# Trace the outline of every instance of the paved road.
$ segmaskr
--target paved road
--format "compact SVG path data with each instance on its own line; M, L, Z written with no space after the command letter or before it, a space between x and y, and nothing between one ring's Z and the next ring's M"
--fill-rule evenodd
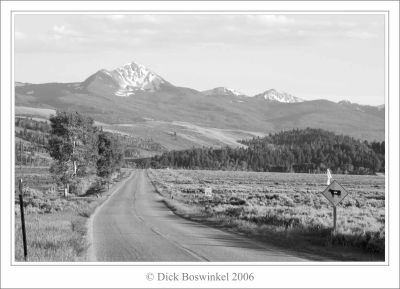
M286 252L281 249L252 240L245 237L184 219L176 215L168 209L162 201L162 197L155 191L147 176L146 171L138 170L126 181L94 215L92 220L92 234L93 242L90 255L91 261L167 261L171 262L178 261L211 261L218 262L225 261L240 262L262 261L266 262L277 261L309 261L293 252Z

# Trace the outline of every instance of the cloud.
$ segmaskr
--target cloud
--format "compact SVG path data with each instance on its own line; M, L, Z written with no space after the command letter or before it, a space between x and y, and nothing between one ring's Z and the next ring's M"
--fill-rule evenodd
M248 15L248 17L250 20L257 21L263 24L274 25L283 25L294 24L295 22L295 20L285 15Z
M67 44L73 44L75 45L80 42L85 42L89 41L92 37L92 35L88 33L85 33L85 31L80 32L76 29L70 24L65 24L59 25L55 24L54 26L53 24L52 30L47 33L50 37L49 41L54 40L55 40L59 41L64 40L66 45ZM42 35L40 38L44 41L46 42L46 36Z
M377 34L365 31L347 31L343 34L345 34L345 36L350 37L348 38L367 40L375 38L379 37L378 36Z
M109 18L107 19L118 22L122 21L126 19L126 16L125 15L117 14L115 15L106 15L105 18Z
M24 33L19 31L15 31L14 34L15 41L16 40L20 40L28 38L26 37L28 36Z
M91 15L92 20L93 19L100 20L105 20L109 22L113 22L117 25L121 25L129 23L157 23L169 19L170 17L169 15L165 15L139 14L114 14L112 15Z
M210 45L215 46L237 47L248 46L261 47L275 45L312 45L317 41L337 41L345 38L350 39L372 39L379 29L370 29L374 19L369 19L329 15L294 15L272 14L219 14L215 15L205 14L187 15L155 14L112 14L108 15L69 15L58 18L52 17L47 20L40 14L40 21L45 21L49 26L42 25L37 29L31 29L30 34L16 24L20 34L15 37L22 40L23 34L31 40L18 43L16 50L42 49L48 51L61 51L115 50L130 50L138 48L166 48ZM31 16L26 20L25 27L35 26ZM18 21L22 21L24 16L19 16ZM54 24L54 19L58 20Z
M55 34L62 35L78 35L79 33L75 30L73 29L71 25L65 25L67 24L60 25L55 24L52 28L52 32Z
M53 27L53 31L56 33L64 33L65 31L65 26L63 25L57 26L59 25L54 25Z
M67 27L67 25L60 25L54 24L56 25L53 25L51 32L49 32L50 35L52 39L59 40L65 37L69 37L77 35L77 33L73 30L72 29Z

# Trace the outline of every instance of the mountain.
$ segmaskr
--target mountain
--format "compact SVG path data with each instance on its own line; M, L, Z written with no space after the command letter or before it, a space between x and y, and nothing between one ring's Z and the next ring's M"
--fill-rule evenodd
M300 98L294 96L285 92L279 92L274 89L271 89L256 95L254 97L259 99L263 99L268 101L272 101L284 103L296 103L303 102L304 100Z
M227 90L215 90L225 94L232 92L232 95L214 97L190 88L175 86L159 75L142 65L133 62L110 71L100 70L81 82L69 83L47 83L41 84L15 83L15 96L16 114L40 117L55 109L77 111L93 118L106 129L157 142L167 149L182 149L194 147L241 146L239 140L295 128L319 128L365 140L385 140L385 118L384 110L380 110L376 107L360 106L354 104L336 103L325 100L302 101L286 93L279 93L274 90L269 90L254 97L246 97Z
M384 111L385 106L383 105L376 106L362 105L355 103L353 103L347 100L341 100L343 101L339 101L338 104L344 107L346 107L354 111L363 112L371 115L375 115L380 116L383 118L385 117L385 109Z
M217 87L210 90L202 91L203 94L208 95L216 95L233 96L246 96L245 94L236 90L224 87Z
M304 102L304 100L300 98L294 96L285 92L279 92L273 88L262 93L254 95L254 98L258 99L262 99L270 102L291 103L295 103ZM232 97L243 96L250 97L236 90L223 87L216 87L216 88L204 91L202 91L203 94L211 96L230 96Z
M15 86L18 87L20 87L25 85L28 83L16 82L15 81Z
M108 71L104 69L100 70L86 79L83 83L83 87L90 91L95 93L98 92L112 93L117 96L126 97L134 95L138 92L144 92L142 91L152 92L160 90L163 85L171 86L170 84L161 77L146 67L133 61L111 71Z

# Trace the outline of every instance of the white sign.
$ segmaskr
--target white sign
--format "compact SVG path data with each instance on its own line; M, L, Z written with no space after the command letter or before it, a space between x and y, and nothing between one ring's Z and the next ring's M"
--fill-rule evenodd
M205 195L210 197L211 195L212 197L212 188L205 188L204 193L205 191Z
M330 184L333 178L331 174L331 172L328 168L327 171L327 176L328 180L327 181L327 185L331 185Z

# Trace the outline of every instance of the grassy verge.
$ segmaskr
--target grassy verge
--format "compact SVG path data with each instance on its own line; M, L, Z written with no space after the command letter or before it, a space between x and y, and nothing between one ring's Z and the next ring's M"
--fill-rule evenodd
M86 253L89 246L87 239L87 234L88 230L87 223L91 215L99 205L105 201L118 183L127 177L131 173L127 171L122 173L120 177L114 179L110 186L110 190L103 189L91 194L64 199L59 192L53 193L49 191L30 188L27 193L24 199L28 254L28 261L33 262L59 262L86 261ZM18 198L16 198L15 215L15 261L23 261L23 249L21 225Z
M43 261L48 262L75 261L82 257L87 247L85 240L85 224L86 218L76 215L72 212L68 213L61 213L42 215L26 215L26 223L28 255L28 261L35 262ZM23 253L20 217L16 215L15 254L15 261L23 261Z
M161 173L152 171L149 175L158 192L162 195L167 206L177 214L185 218L245 235L252 238L300 252L318 255L325 259L348 261L384 261L385 249L384 236L380 230L369 232L373 227L368 227L368 222L375 224L367 211L375 208L371 206L367 209L352 207L346 208L346 214L354 217L348 220L361 222L351 226L346 223L340 223L340 228L335 233L331 233L331 219L329 208L325 209L323 204L317 209L305 205L305 200L299 198L299 204L293 205L290 194L263 193L262 198L267 200L272 205L259 205L255 200L259 194L244 193L233 197L225 189L211 198L207 198L200 192L195 192L195 184L199 176L194 171L189 174L196 174L194 183L190 178L184 178L174 172ZM308 196L304 192L304 198L309 197L315 207L319 196ZM343 222L348 222L347 218L342 218ZM168 179L169 174L176 174ZM227 187L235 186L230 183ZM250 186L254 189L253 182ZM358 219L359 212L362 216ZM209 174L215 175L215 171ZM219 182L227 182L226 179ZM343 214L345 209L341 208ZM286 204L290 200L290 204ZM362 228L360 232L358 228Z

